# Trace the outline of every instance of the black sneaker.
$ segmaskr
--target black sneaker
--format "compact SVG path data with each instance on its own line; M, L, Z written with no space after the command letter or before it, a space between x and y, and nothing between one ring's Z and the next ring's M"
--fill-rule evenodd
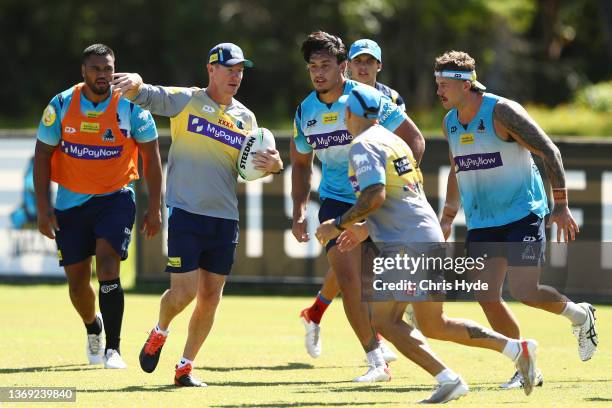
M150 333L148 338L141 350L139 357L140 365L143 371L150 373L154 371L158 363L162 349L167 337L153 329Z
M187 364L180 369L177 364L176 369L174 381L176 386L195 387L205 387L208 385L195 377L191 375L192 368L191 364Z

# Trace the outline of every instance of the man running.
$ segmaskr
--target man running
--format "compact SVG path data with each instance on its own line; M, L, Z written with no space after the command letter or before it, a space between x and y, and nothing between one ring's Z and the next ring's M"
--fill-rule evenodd
M347 177L348 165L348 149L352 136L346 129L344 122L344 105L338 101L341 95L349 93L359 83L344 78L347 62L347 52L341 38L319 31L309 35L302 45L302 51L314 90L297 108L294 127L295 131L291 144L293 216L293 234L300 243L310 240L306 219L306 205L310 193L313 157L315 153L323 164L323 175L319 189L319 195L322 202L319 212L320 222L341 215L355 202L356 198ZM366 305L361 302L361 287L359 271L360 255L358 250L343 255L335 247L335 239L326 244L327 257L343 294L343 303L347 317L370 362L381 352L378 340L369 323ZM417 127L392 101L385 97L380 114L381 124L405 139L415 154L419 162L424 152L424 139ZM304 309L300 315L306 329L305 345L309 354L316 358L321 354L320 315L331 300L319 295L311 308ZM357 381L389 381L388 370L381 369L355 379Z
M342 215L325 221L317 229L316 236L322 244L338 236L345 229L351 227L354 246L370 235L386 264L402 252L414 253L418 257L424 247L439 247L444 240L436 215L427 201L422 186L422 174L416 171L416 162L410 149L404 141L378 124L378 113L381 106L382 94L371 87L361 85L352 89L348 96L341 97L345 100L347 129L354 135L349 154L349 178L358 197L357 202ZM415 316L425 335L442 340L448 340L475 347L488 348L502 353L515 362L516 366L527 379L524 392L529 396L535 373L535 355L537 344L534 340L521 341L512 339L486 329L471 320L448 318L443 314L443 302L431 302L420 293L410 294L388 290L382 295L390 295L386 301L373 301L369 303L373 325L405 355L426 370L438 380L439 385L429 399L421 402L433 403L446 402L466 394L469 389L460 377L451 372L448 377L442 380L443 373L450 370L438 367L439 371L434 369L431 363L435 357L414 346L423 347L415 338L415 330L401 319L408 301L412 300ZM388 271L395 274L393 283L415 276L408 271ZM339 240L339 246L349 233L345 233ZM417 271L417 276L426 270Z
M192 375L193 361L211 330L227 276L231 273L238 241L238 212L236 191L237 179L236 160L246 134L257 128L256 116L234 97L238 92L245 68L252 67L253 63L245 58L240 47L231 43L223 43L211 48L207 57L208 86L204 88L163 87L144 84L138 74L117 74L114 83L138 104L149 109L155 114L171 117L172 146L169 152L166 203L169 208L168 231L168 262L166 271L170 273L170 287L161 297L158 322L151 332L140 353L141 368L146 372L153 372L157 366L162 348L168 335L170 322L196 297L196 305L190 320L187 339L182 357L176 367L174 382L177 386L201 387L207 385ZM257 153L254 162L258 169L271 173L279 173L284 166L277 150L272 149Z
M593 307L587 303L576 304L552 287L539 284L546 240L544 229L544 218L549 212L546 194L540 174L531 156L536 153L543 161L546 172L552 186L554 204L549 223L557 225L557 240L573 241L579 229L569 210L564 168L559 150L519 103L485 92L485 88L476 78L476 61L465 52L448 51L435 60L435 76L438 96L444 108L449 110L443 121L442 128L449 144L451 168L448 178L446 201L440 222L445 238L449 237L453 220L460 206L464 207L468 231L466 242L468 253L477 253L488 243L507 243L507 253L490 253L484 276L474 276L474 280L482 278L491 283L494 292L485 294L478 300L493 329L511 338L520 339L520 330L517 320L501 297L501 289L507 271L510 291L514 298L530 306L565 316L571 323L578 342L578 350L581 360L585 361L591 358L597 347L597 337ZM502 388L516 388L521 386L523 380L518 372ZM526 257L517 252L523 243L532 242L533 256Z

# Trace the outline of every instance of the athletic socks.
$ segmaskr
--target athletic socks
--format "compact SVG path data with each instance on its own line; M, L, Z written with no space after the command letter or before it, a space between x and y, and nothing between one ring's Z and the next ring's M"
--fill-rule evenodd
M366 353L366 357L369 363L374 366L377 367L383 366L386 367L387 365L385 361L381 350L379 346L377 348Z
M502 352L507 357L514 362L519 355L521 351L521 340L511 339L506 343L506 344Z
M460 377L450 369L448 368L447 368L445 369L435 376L435 379L439 384L447 382L451 382L455 381Z
M159 327L158 323L154 329L156 333L161 334L166 337L168 336L169 332L169 330L163 330Z
M177 369L180 369L189 364L191 364L193 367L193 361L188 359L184 357L182 357L177 366Z
M103 328L101 319L96 315L94 320L93 322L89 324L85 323L86 331L87 329L87 334L92 334L99 335L101 332Z
M312 306L308 310L308 316L310 320L317 324L320 324L320 321L325 311L332 301L327 299L322 296L320 292L319 292Z
M106 335L106 345L105 352L109 349L113 349L120 353L120 336L124 307L124 292L119 278L108 281L100 281L99 298L99 304L104 322Z
M564 316L569 319L574 326L582 325L586 321L587 317L587 312L580 306L571 301L567 301L564 309L560 314Z

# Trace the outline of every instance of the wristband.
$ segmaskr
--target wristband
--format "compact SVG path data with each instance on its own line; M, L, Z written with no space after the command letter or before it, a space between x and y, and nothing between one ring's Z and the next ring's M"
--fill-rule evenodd
M568 197L567 190L566 188L554 188L552 189L553 193L553 200L556 201L567 201Z

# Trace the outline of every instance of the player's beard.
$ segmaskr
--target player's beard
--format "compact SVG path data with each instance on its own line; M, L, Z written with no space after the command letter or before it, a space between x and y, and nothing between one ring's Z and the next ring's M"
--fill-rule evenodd
M103 85L99 85L95 82L93 83L88 85L92 92L98 95L104 95L109 92L110 87L110 83L107 82Z

